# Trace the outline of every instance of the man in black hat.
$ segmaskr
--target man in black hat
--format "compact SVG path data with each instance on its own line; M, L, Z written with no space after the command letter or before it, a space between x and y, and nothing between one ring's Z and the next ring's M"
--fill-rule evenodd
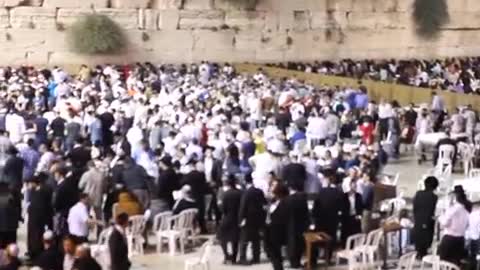
M197 204L198 212L198 221L200 228L202 234L207 232L205 221L205 196L208 190L204 173L199 171L196 167L196 161L193 159L188 162L188 166L190 171L184 175L180 182L181 186L186 185L191 186L192 196L195 200Z
M52 191L47 187L44 184L48 176L42 173L31 178L28 184L28 188L30 189L30 203L28 207L28 217L27 232L28 236L27 240L28 252L30 259L34 259L43 251L42 238L45 231L45 226L52 230L53 217L52 196Z
M180 186L179 179L178 175L173 168L172 160L170 156L165 156L159 161L160 172L158 180L158 185L157 192L158 198L168 205L171 210L175 202L172 193L174 190L178 190Z
M248 242L252 242L252 252L253 256L252 263L260 263L260 233L263 229L265 225L266 212L264 208L267 203L263 191L253 186L251 174L250 174L245 177L245 181L247 186L242 196L239 212L239 220L241 229L240 236L240 264L248 264L246 258L246 254Z
M437 178L433 176L429 176L424 181L425 189L417 191L414 197L413 202L414 227L413 232L415 247L417 254L417 258L421 259L427 254L427 250L431 245L433 240L435 225L435 211L438 198L434 191L438 186L438 182Z

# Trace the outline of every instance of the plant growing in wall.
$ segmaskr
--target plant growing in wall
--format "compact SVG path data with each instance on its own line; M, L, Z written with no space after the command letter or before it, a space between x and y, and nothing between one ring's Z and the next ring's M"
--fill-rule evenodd
M435 38L438 34L441 27L448 23L449 19L448 7L446 1L447 0L415 0L414 5L413 17L417 28L417 34L422 37L428 39Z
M104 15L95 14L91 14L83 17L73 24L68 33L69 44L72 50L77 53L93 55L94 54L111 54L116 53L125 48L127 41L123 31L120 26L108 17Z
M260 0L223 0L227 2L228 2L237 7L247 10L255 10L256 7L259 1Z

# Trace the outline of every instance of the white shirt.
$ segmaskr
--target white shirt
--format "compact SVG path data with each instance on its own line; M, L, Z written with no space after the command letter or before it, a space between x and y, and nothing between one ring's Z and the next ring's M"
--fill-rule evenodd
M466 233L466 237L467 239L476 240L480 239L480 208L476 210L471 212L469 216L469 221L468 228Z
M8 114L5 119L5 127L6 129L9 133L9 137L12 143L16 144L22 141L23 137L23 133L25 132L25 123L24 118L15 113L13 114Z
M75 259L75 257L69 254L65 254L63 262L63 269L66 270L72 270Z
M75 235L73 236L87 237L88 235L88 224L87 222L89 218L88 210L85 204L81 202L79 202L76 204L70 209L67 221L70 234Z
M41 155L41 156L37 165L36 171L39 172L48 172L50 166L55 159L55 155L52 152L48 151Z
M307 137L309 137L319 139L325 139L327 136L328 132L328 128L327 123L325 119L321 117L310 117L308 120L307 133Z
M393 109L391 105L392 104L386 103L382 104L381 103L378 107L378 116L380 119L384 119L392 117L394 113L393 114Z
M469 221L469 214L465 207L457 202L448 209L445 214L441 216L439 220L440 224L444 229L445 235L448 235L456 237L463 237L467 229Z

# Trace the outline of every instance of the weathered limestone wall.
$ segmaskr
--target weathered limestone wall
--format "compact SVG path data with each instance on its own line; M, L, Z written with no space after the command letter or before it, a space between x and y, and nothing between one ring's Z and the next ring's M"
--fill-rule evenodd
M416 37L412 16L412 0L261 0L255 11L245 11L231 5L225 0L0 0L0 54L1 64L73 64L99 62L130 62L139 61L172 62L187 62L204 60L238 62L248 61L253 62L330 59L349 57L354 58L396 58L480 55L480 5L477 0L448 0L451 20L435 41L426 41ZM65 38L69 26L81 16L93 12L108 15L124 28L130 43L125 53L120 56L98 57L86 57L77 55L69 51Z

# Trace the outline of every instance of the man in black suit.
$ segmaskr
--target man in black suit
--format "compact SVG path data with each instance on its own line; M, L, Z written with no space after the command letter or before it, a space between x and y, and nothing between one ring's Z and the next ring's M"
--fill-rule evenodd
M265 230L265 250L272 264L274 270L282 270L284 269L283 265L282 248L287 242L288 212L288 207L285 200L288 196L289 190L284 184L276 184L273 188L272 192L273 194L273 199L268 211Z
M75 140L75 144L69 153L68 152L67 158L69 158L71 162L73 167L78 169L85 170L86 168L87 163L91 160L91 154L89 150L84 146L84 140L81 136Z
M327 170L324 174L328 182L327 186L321 189L316 200L315 200L312 212L313 218L315 225L316 231L320 231L325 233L330 236L331 239L328 246L327 261L329 262L331 258L333 250L335 249L337 240L337 232L342 214L345 209L345 203L344 194L336 184L336 176L334 171ZM317 264L318 249L314 249L312 253L312 266Z
M239 213L239 220L241 229L240 240L240 257L239 259L241 264L247 264L246 253L248 242L252 242L252 250L253 258L252 263L259 263L260 259L260 233L263 229L265 224L265 212L264 208L267 203L263 191L253 186L251 177L245 177L245 181L247 185L246 189L242 196Z
M170 156L165 156L161 158L159 163L160 171L158 181L157 192L158 198L168 205L171 210L175 203L172 193L174 190L178 190L180 186L179 179L178 175L173 168L172 160Z
M413 202L414 228L413 230L415 246L417 253L417 258L420 259L426 255L428 249L431 245L433 240L435 225L435 211L438 198L434 191L438 186L438 180L433 176L429 176L424 181L425 189L417 192L414 197Z
M236 180L234 176L230 175L225 183L227 189L223 196L221 208L222 214L223 217L218 231L217 236L220 241L221 245L225 258L224 262L226 263L231 262L229 263L235 264L237 255L238 248L239 230L240 232L239 226L238 215L240 207L242 192L236 188ZM229 254L227 245L230 243L232 247L232 252L233 253Z
M67 177L68 170L64 167L59 167L54 173L55 180L57 181L57 185L56 189L54 193L53 205L55 213L54 216L54 228L56 235L60 238L68 234L68 230L67 219L70 208L74 206L78 201L79 197L79 193L78 184L72 176Z
M204 235L207 231L205 221L205 196L208 190L205 175L204 173L197 170L196 165L196 161L192 160L188 164L190 172L184 175L180 182L182 186L187 185L191 186L192 196L197 204L198 211L198 215L197 217L201 232Z
M116 223L108 241L111 259L111 270L130 270L131 263L128 258L128 249L126 237L125 230L128 226L128 215L125 213L120 213L116 219Z
M361 219L363 211L363 206L361 194L356 191L356 182L352 181L350 184L350 190L344 194L344 199L345 211L343 211L342 222L342 230L341 235L342 245L345 246L348 237L357 233L361 233Z
M34 177L29 184L29 187L31 191L30 196L30 202L28 208L28 219L27 230L28 236L27 241L28 245L28 254L32 260L43 251L42 238L46 227L53 230L53 219L52 196L52 192L44 183L48 177L48 176L42 173L39 175Z
M15 146L10 146L7 150L8 158L4 166L3 171L3 175L1 181L9 184L10 188L15 190L20 191L22 186L24 162L22 158L18 156L18 151Z
M291 268L301 268L301 259L304 249L304 238L303 234L307 231L310 218L307 201L307 195L301 191L304 187L299 183L290 185L291 193L285 200L288 209L287 214L287 250Z

